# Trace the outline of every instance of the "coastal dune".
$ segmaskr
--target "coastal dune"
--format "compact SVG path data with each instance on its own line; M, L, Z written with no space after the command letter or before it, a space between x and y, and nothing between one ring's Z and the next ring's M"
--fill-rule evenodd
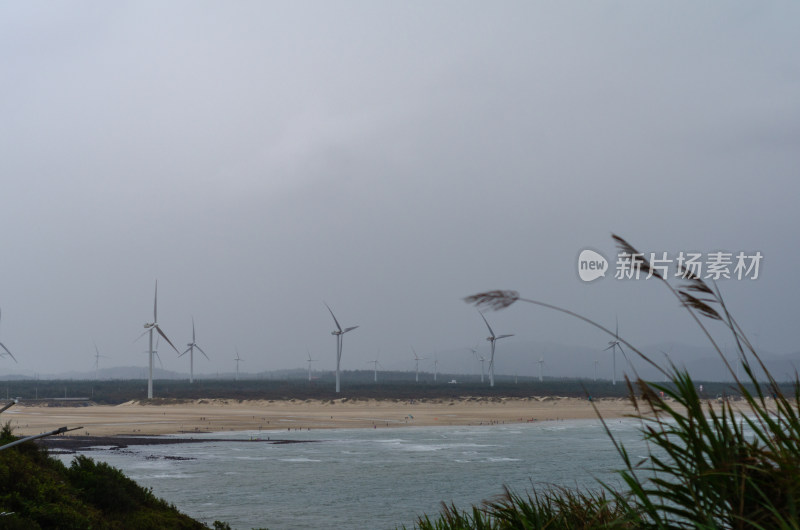
M4 423L10 421L16 435L23 436L41 433L60 427L83 427L69 434L84 436L149 435L200 433L234 431L281 431L344 428L393 428L407 426L456 425L485 425L597 418L595 407L604 418L618 418L634 412L629 400L621 398L598 399L591 403L585 399L561 397L499 398L465 398L456 399L416 400L353 400L345 398L327 401L307 400L244 401L220 399L204 399L174 404L152 404L133 401L114 406L100 405L74 406L32 406L21 403L3 413L1 418Z

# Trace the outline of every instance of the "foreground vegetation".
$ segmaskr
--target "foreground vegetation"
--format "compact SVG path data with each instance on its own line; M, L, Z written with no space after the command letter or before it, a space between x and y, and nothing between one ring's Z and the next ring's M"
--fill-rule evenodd
M0 452L0 527L10 529L62 528L67 529L206 529L205 525L181 513L173 506L154 496L149 489L142 488L116 468L83 456L76 457L68 468L60 461L50 457L45 450L30 441ZM0 433L0 446L16 440L7 423Z
M670 383L650 383L635 377L627 381L628 396L635 407L634 417L641 422L640 431L648 446L648 457L635 463L622 445L605 429L620 456L623 468L618 472L625 486L617 489L601 483L592 492L553 487L523 495L508 491L499 499L465 511L446 505L438 517L421 516L417 524L420 529L595 528L708 528L752 529L800 528L800 381L796 377L792 393L784 393L780 385L770 376L754 348L727 309L720 292L689 271L685 271L685 281L676 288L652 268L644 257L625 241L614 236L623 252L631 256L644 273L651 273L677 297L707 337L736 381L734 388L743 399L734 405L726 399L713 408L703 402L689 373L672 366L659 368ZM467 301L499 310L520 301L568 314L606 331L612 338L616 334L579 314L535 300L523 299L514 291L492 291L468 297ZM710 321L720 322L733 337L745 375L740 381L705 325ZM618 340L650 364L656 364L625 340ZM756 366L767 372L767 381L761 384L755 376Z

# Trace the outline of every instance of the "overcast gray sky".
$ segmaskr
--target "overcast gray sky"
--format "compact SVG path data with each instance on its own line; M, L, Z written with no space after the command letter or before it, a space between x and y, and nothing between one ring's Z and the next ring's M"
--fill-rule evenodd
M515 288L525 296L561 304L611 325L618 314L622 334L639 345L674 340L703 345L702 338L661 285L604 278L587 285L577 278L577 253L589 246L613 259L612 231L646 251L761 251L760 279L719 283L739 320L769 352L798 351L798 170L800 166L800 4L793 2L456 2L6 2L0 9L0 309L0 339L20 361L0 360L0 374L92 370L95 339L109 366L146 365L146 340L132 344L152 315L154 281L159 280L159 322L177 345L185 347L195 316L199 343L212 358L197 361L196 372L232 371L235 346L250 371L304 366L307 347L323 370L334 367L333 323L322 302L330 304L343 326L361 326L345 337L343 369L364 369L378 350L386 365L412 370L411 345L421 353L472 346L487 335L479 316L461 297L491 288ZM497 333L515 333L513 340L603 346L608 339L578 322L528 306L487 314ZM187 362L162 348L165 369L188 370Z

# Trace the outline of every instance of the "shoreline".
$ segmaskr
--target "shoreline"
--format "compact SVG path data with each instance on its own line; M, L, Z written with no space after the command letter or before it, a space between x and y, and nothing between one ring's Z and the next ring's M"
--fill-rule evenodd
M596 419L595 407L604 418L620 418L635 412L626 398L601 398L591 402L585 399L560 397L499 398L465 398L416 401L386 400L333 400L245 401L218 399L199 400L177 404L144 404L132 401L118 405L55 406L31 406L21 403L1 414L0 421L10 422L15 435L24 436L41 433L63 426L83 428L58 437L128 437L155 436L168 434L186 437L192 434L240 431L258 431L276 433L281 431L365 428L399 428L407 426L458 426L521 423L556 420Z

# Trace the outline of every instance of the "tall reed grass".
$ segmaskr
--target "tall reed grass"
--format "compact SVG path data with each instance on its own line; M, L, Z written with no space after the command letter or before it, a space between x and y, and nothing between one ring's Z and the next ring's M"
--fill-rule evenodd
M665 528L800 529L800 382L796 375L792 395L785 394L729 311L717 286L684 269L677 271L682 278L676 286L654 269L642 254L621 237L613 236L621 252L630 256L634 265L663 283L695 321L726 366L742 399L734 403L727 399L714 405L702 401L688 372L673 365L661 366L622 338L618 339L630 350L663 373L669 382L662 384L646 381L635 375L625 379L643 439L648 443L648 457L637 463L606 427L606 432L621 457L621 488L599 482L596 491L578 491L555 486L523 496L506 489L503 497L465 511L444 504L442 513L432 519L425 515L416 522L419 529ZM466 297L466 301L483 308L502 309L521 301L571 315L614 336L612 331L586 317L555 305L520 297L516 291L490 291ZM706 325L709 321L721 322L734 340L744 375L740 380ZM756 377L757 366L766 376Z

